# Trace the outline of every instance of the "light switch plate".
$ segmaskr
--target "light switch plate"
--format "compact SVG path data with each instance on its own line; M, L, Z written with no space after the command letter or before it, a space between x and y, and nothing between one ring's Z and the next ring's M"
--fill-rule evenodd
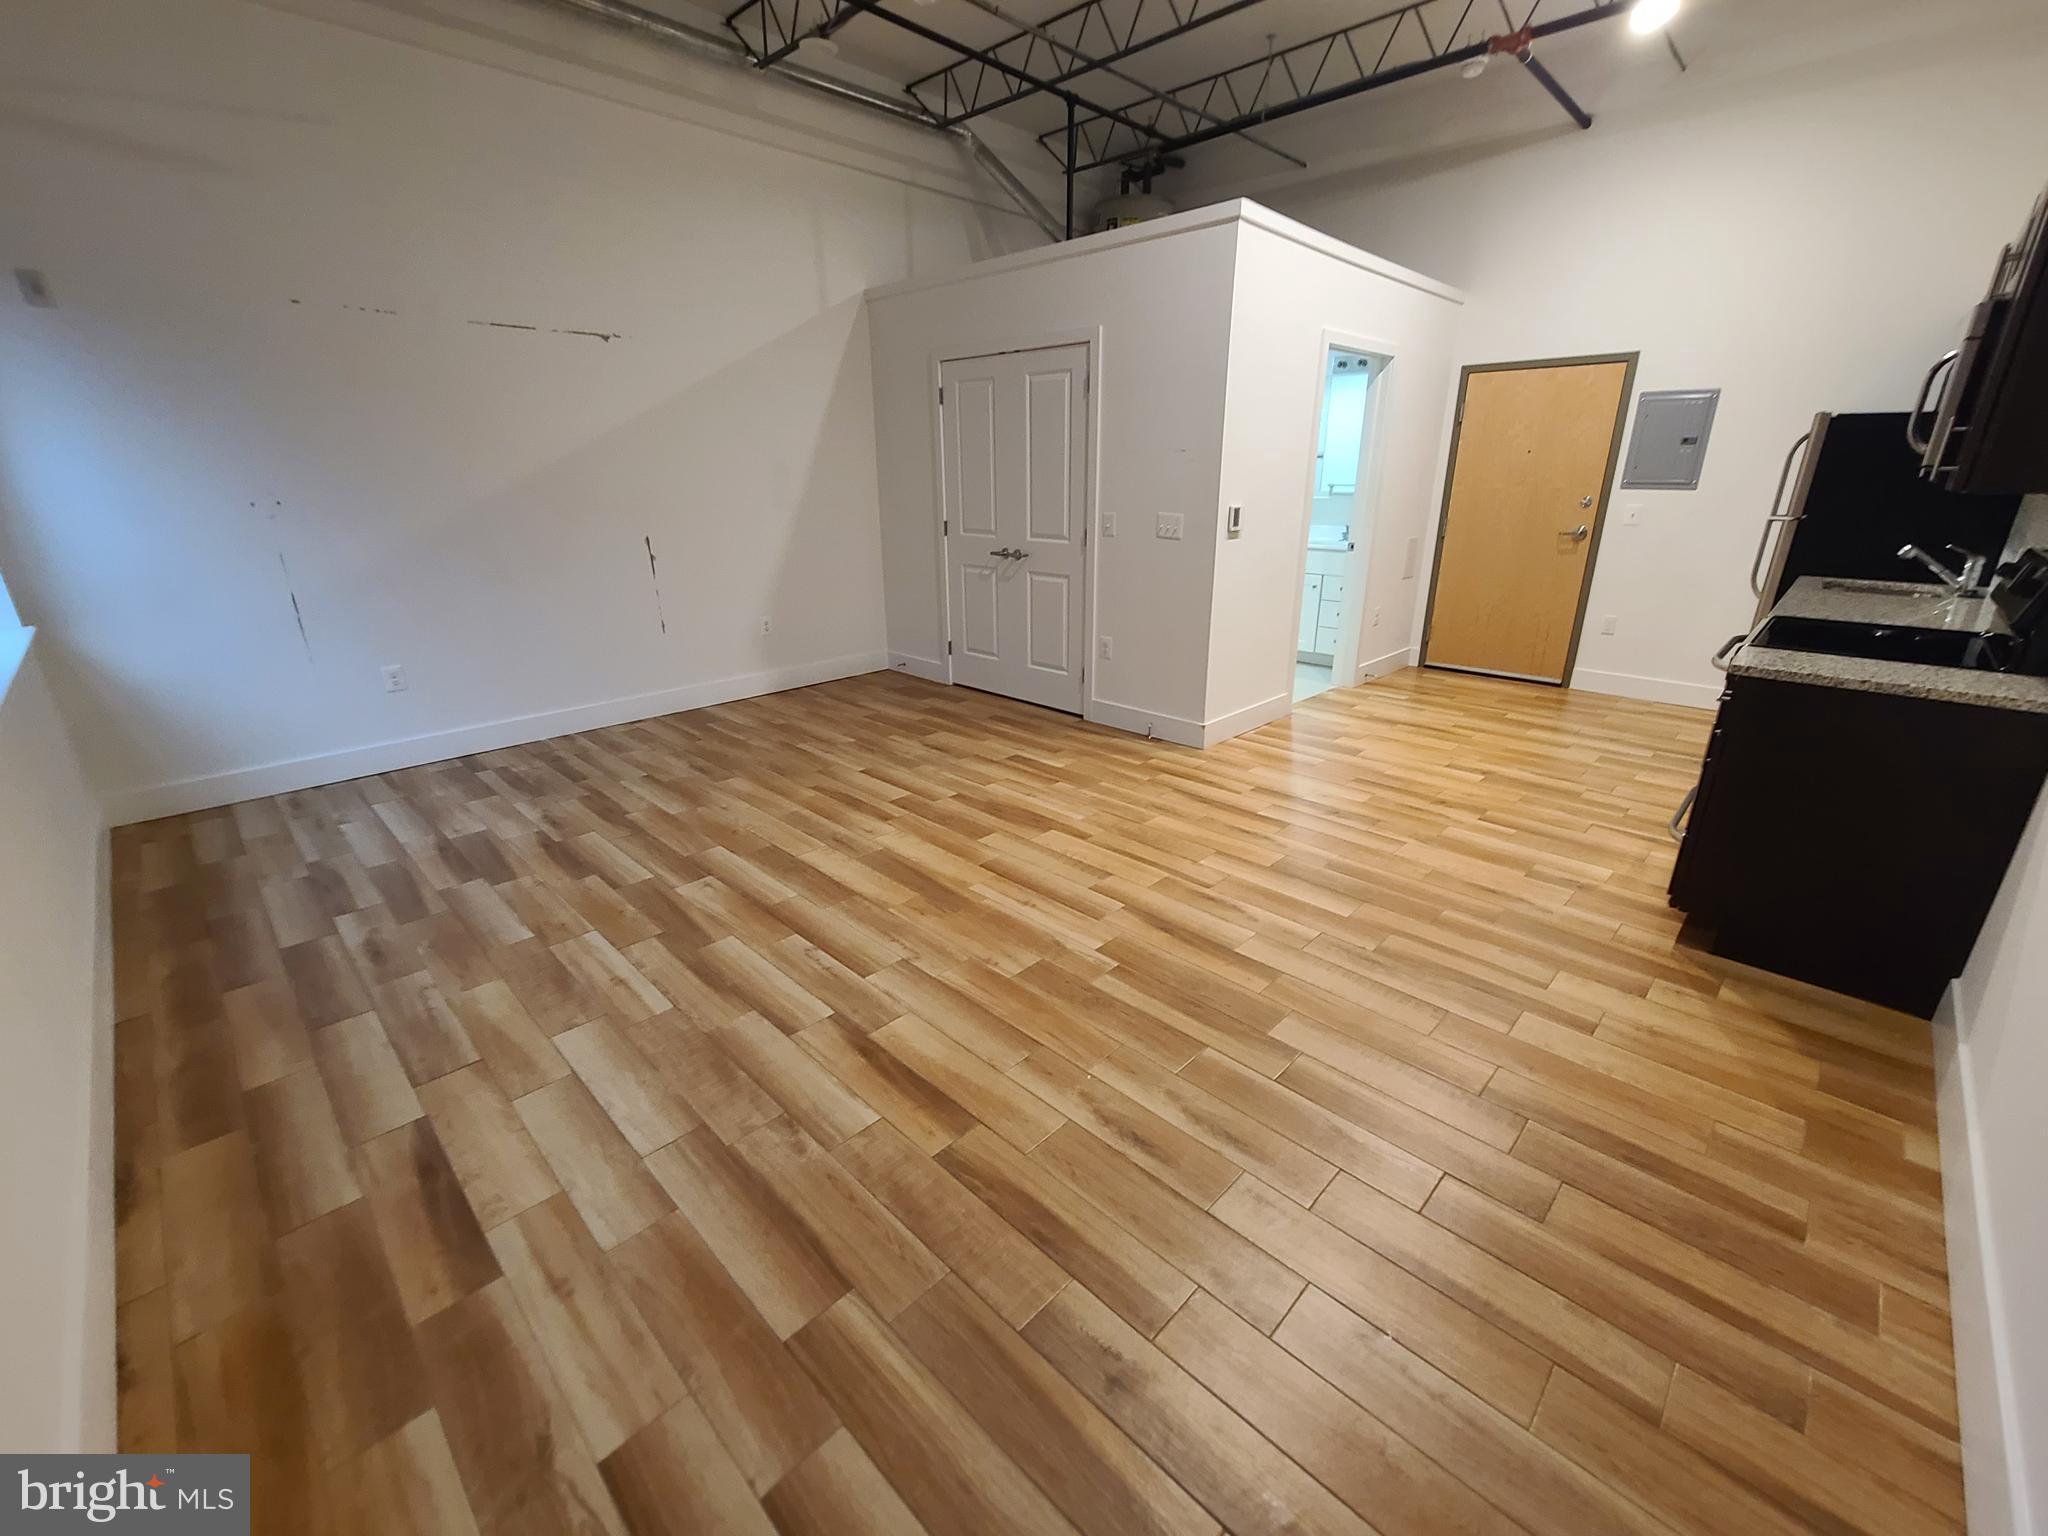
M1239 505L1229 505L1226 511L1226 536L1233 539L1240 537L1242 532L1243 507Z
M1157 519L1156 537L1163 540L1179 540L1183 538L1184 524L1184 514L1160 514Z
M1116 514L1112 511L1106 510L1101 513L1100 521L1102 536L1106 539L1116 537Z

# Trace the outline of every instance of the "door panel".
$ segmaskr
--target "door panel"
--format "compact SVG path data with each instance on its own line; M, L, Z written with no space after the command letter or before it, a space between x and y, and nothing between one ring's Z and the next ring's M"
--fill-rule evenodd
M1063 575L1045 571L1030 571L1025 574L1027 598L1027 658L1034 669L1062 674L1068 671L1072 661L1069 642L1072 591L1070 581Z
M1466 375L1425 644L1424 663L1562 683L1569 665L1631 370L1626 360L1587 363L1471 371Z
M1086 398L1087 347L1079 345L944 362L941 419L953 681L1075 713L1082 711L1085 658Z
M1071 488L1068 471L1072 460L1070 422L1075 379L1071 373L1062 371L1054 373L1034 372L1027 377L1027 526L1030 539L1064 541L1073 536Z
M994 564L971 563L962 565L960 588L960 647L965 654L992 659L998 656L998 586L1000 573Z
M996 530L996 381L990 377L962 379L959 383L957 409L958 453L955 463L956 524L963 532L994 537Z

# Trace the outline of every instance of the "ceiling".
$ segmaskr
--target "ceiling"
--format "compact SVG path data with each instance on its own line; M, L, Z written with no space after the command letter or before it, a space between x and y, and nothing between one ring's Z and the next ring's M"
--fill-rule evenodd
M1263 148L1240 139L1220 140L1186 150L1187 170L1162 187L1292 180L1342 163L1348 167L1571 130L1571 120L1530 74L1508 58L1496 58L1477 80L1443 68L1346 101L1258 126L1253 133ZM1814 58L1988 25L2035 10L2036 0L1686 0L1669 31L1695 78L1720 74L1756 74ZM1163 91L1382 14L1401 0L1238 0L1242 9L1116 63L1115 73L1082 74L1069 83L1076 95L1112 110L1145 100L1147 86ZM1588 112L1624 106L1673 88L1682 76L1663 35L1638 36L1617 16L1537 41L1536 56ZM835 33L836 57L805 48L802 63L905 85L959 60L957 53L864 14ZM881 0L887 9L969 45L987 48L1017 34L1016 22L1040 24L1073 4L1065 0ZM1436 46L1474 44L1508 30L1502 18L1545 20L1585 9L1586 1L1533 0L1427 0L1419 14ZM993 111L994 119L1033 134L1063 129L1066 109L1058 98L1037 92ZM1115 26L1128 27L1138 5L1140 39L1188 14L1189 0L1102 0ZM721 23L737 0L641 0L650 7L692 21ZM1412 20L1394 36L1383 65L1391 67L1429 56ZM834 0L752 0L817 19ZM1055 72L1042 49L1031 67L1040 75ZM1197 15L1218 9L1229 0L1195 0ZM1110 47L1094 32L1086 50L1098 57ZM994 3L1014 22L986 13Z

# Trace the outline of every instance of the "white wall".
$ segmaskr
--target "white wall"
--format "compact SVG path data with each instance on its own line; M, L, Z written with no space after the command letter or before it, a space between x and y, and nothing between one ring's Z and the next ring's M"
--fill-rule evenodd
M1195 214L1166 233L1157 225L1099 235L1055 255L1028 257L940 284L871 296L870 308L889 649L892 659L923 675L943 675L945 639L936 459L936 361L1088 336L1099 338L1091 396L1091 427L1098 452L1094 515L1114 513L1117 535L1094 540L1092 606L1115 654L1089 660L1090 716L1180 739L1204 721L1211 586L1236 224ZM1185 515L1184 539L1175 543L1154 538L1156 515L1169 510Z
M2048 1509L2048 1309L2040 1304L2040 1278L2048 1269L2048 1208L2039 1185L2048 1161L2048 1125L2039 1100L2048 1076L2048 794L2043 794L1963 975L1955 983L1937 1024L1940 1130L1966 1482L1972 1536L2029 1536Z
M864 288L1042 240L945 138L694 61L582 19L505 0L74 0L11 14L0 116L0 252L46 273L57 307L0 304L0 557L23 617L51 636L49 666L82 754L118 820L259 794L882 664L883 625ZM386 694L383 665L404 666L410 690Z
M0 889L0 1220L6 1239L0 1262L0 1444L23 1452L114 1449L114 1319L110 980L107 967L108 873L99 806L87 790L28 632L0 623L0 843L5 862Z
M1460 304L1452 289L1381 263L1362 267L1314 232L1277 218L1270 226L1240 224L1219 500L1245 506L1242 536L1218 541L1207 707L1210 722L1284 713L1291 696L1303 559L1313 483L1319 384L1324 374L1325 334L1392 359L1374 381L1367 400L1368 436L1356 506L1343 635L1333 665L1338 680L1355 681L1362 663L1386 671L1392 653L1405 652L1421 578L1405 575L1405 545L1424 535L1433 511L1432 488L1446 437L1450 337Z
M2016 233L2048 169L2048 19L2033 17L1857 50L1854 27L1838 35L1836 58L1781 66L1775 53L1701 61L1646 105L1603 112L1593 129L1400 180L1329 180L1259 193L1286 214L1462 287L1469 296L1454 342L1456 364L1641 350L1637 389L1720 386L1723 393L1700 488L1692 493L1615 492L1595 574L1574 685L1710 705L1716 688L1707 657L1750 617L1749 562L1784 453L1817 410L1904 410L1927 364L1953 343L2002 243ZM1639 525L1621 521L1625 501L1641 501ZM1615 636L1597 633L1606 614L1617 617Z

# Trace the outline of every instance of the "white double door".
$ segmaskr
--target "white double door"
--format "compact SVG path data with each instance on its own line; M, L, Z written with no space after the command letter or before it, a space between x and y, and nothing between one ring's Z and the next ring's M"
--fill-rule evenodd
M940 374L943 485L953 681L1072 713L1081 713L1087 644L1084 584L1087 507L1087 345L1078 344L942 362Z

